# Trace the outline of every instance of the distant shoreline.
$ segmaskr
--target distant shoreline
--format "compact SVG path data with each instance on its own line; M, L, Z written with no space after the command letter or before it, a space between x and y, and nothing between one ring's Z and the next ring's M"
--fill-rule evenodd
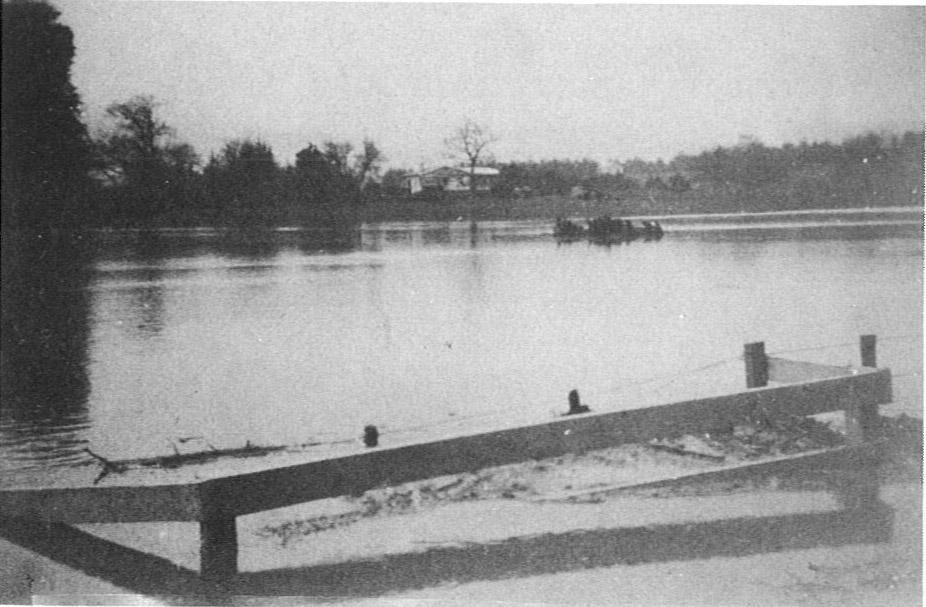
M876 208L810 209L783 211L735 213L659 214L610 214L614 217L620 217L634 221L657 220L673 226L730 223L738 227L753 224L760 227L769 221L794 217L803 219L816 218L824 219L824 225L845 226L874 223L878 225L878 218L891 225L907 225L922 224L926 215L924 208L915 206ZM237 232L242 229L233 226L215 225L184 226L166 226L147 228L123 228L113 227L93 228L91 232L108 233L122 233L156 231L163 232L197 232L201 233L220 232ZM357 223L361 226L380 226L392 224L398 225L421 223L462 224L470 225L467 216L442 217L447 214L445 208L439 217L386 217L375 221L363 219ZM481 217L477 221L482 223L512 221L554 223L556 216L538 214L533 217L504 218L500 217ZM247 228L251 230L273 232L294 232L332 229L328 226L292 225ZM575 220L585 219L585 214L577 213L569 215L560 215Z
M746 209L742 212L721 211L713 212L698 211L693 208L671 212L662 205L646 205L636 201L613 199L587 201L563 196L551 196L528 198L501 198L487 196L478 198L474 207L467 197L438 200L405 198L373 200L358 210L362 223L376 223L409 221L508 220L553 220L557 217L586 218L606 215L631 218L702 218L709 219L751 217L778 217L790 215L835 213L884 214L924 214L923 205L900 205L863 207L855 206L818 208L772 209Z

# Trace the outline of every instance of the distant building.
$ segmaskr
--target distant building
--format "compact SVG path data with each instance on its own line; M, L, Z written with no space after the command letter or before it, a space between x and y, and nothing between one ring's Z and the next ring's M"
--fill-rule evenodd
M429 191L434 192L469 192L471 176L475 178L475 188L477 192L490 192L497 181L500 173L497 169L486 167L476 167L472 170L468 167L440 167L423 173L406 175L405 180L408 191L412 194Z

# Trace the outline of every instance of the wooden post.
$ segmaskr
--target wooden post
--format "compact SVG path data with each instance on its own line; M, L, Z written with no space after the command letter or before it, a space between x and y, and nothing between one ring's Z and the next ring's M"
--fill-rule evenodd
M572 415L590 412L590 407L581 404L579 393L575 388L568 393L569 410L567 415Z
M876 335L862 335L860 338L861 363L863 367L877 368L876 343Z
M879 423L878 406L874 401L868 402L860 398L853 385L849 384L843 397L847 440L852 445L871 444L879 439ZM862 509L874 507L879 501L879 476L878 461L867 461L858 468L848 473L842 493L842 500L847 509Z
M374 447L378 446L379 432L376 426L372 425L367 425L364 429L364 434L363 441L366 447Z
M846 388L844 407L847 440L850 444L857 445L876 441L879 437L879 417L877 404L873 402L865 402L859 398L853 385L849 384Z
M746 374L746 384L747 388L755 388L767 386L768 382L768 363L765 351L765 346L764 342L755 342L744 345L744 355Z
M214 580L228 579L238 573L237 560L238 553L236 519L232 515L207 519L200 522L200 560L201 564L200 573L203 578Z

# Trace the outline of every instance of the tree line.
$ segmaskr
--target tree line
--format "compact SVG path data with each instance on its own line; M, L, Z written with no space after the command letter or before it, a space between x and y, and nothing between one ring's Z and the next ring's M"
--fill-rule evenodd
M2 2L2 78L3 98L2 127L2 204L4 230L51 230L82 227L145 227L203 225L247 225L338 224L351 221L354 209L378 189L378 173L385 158L373 140L364 140L356 150L350 142L326 141L319 146L309 143L297 153L294 165L280 166L270 146L261 140L243 139L231 141L204 161L192 146L178 139L175 130L159 117L157 100L144 95L112 104L106 109L107 124L91 134L82 122L80 98L69 77L75 53L72 30L58 22L59 11L42 0L14 0Z
M736 146L720 147L694 155L681 154L668 162L661 160L650 161L634 158L623 162L613 161L605 169L595 159L489 162L485 165L497 168L500 174L492 194L499 198L569 197L611 201L622 212L662 214L681 213L705 213L894 206L923 204L924 133L909 131L899 135L871 133L849 138L838 144L827 142L803 142L772 147L745 136ZM408 171L391 169L383 176L381 193L395 199L410 198L402 182Z
M203 162L190 144L175 142L172 128L157 118L157 102L144 96L111 105L107 112L113 122L93 139L94 171L98 185L94 194L98 214L97 223L120 226L172 226L195 225L260 226L339 223L350 219L351 211L377 189L377 178L384 156L372 140L364 140L357 151L350 142L325 141L320 147L310 143L297 153L294 165L280 166L270 146L264 142L248 138L232 140Z
M694 155L679 155L667 167L669 175L681 175L687 183L673 185L671 181L651 184L655 189L674 190L677 195L669 197L671 210L681 212L726 212L875 207L923 204L924 133L908 131L900 135L870 133L849 138L838 144L823 142L788 144L778 147L767 146L754 139L745 139L733 147L720 147Z
M909 131L900 135L871 133L849 138L839 144L820 142L767 146L752 138L744 138L737 146L719 147L694 155L680 155L668 162L633 159L622 163L614 162L607 172L594 160L567 161L561 160L499 163L495 165L500 171L499 195L534 196L559 195L609 199L622 204L623 210L636 213L704 213L893 206L923 204L924 134Z
M380 175L385 157L374 141L365 140L357 147L342 140L308 144L296 154L295 163L281 166L267 142L251 139L232 140L205 160L159 117L157 100L141 95L107 107L107 124L91 134L81 121L79 97L69 78L75 50L71 30L58 22L59 11L41 0L17 0L2 3L3 52L2 195L4 228L116 227L333 225L354 222L363 204L410 198L404 179L411 171L392 169ZM692 155L680 155L668 162L635 159L603 168L589 159L498 162L486 158L486 147L497 140L487 129L467 118L462 128L444 143L473 171L477 163L500 169L493 195L499 198L528 198L538 196L577 196L617 201L622 211L646 213L726 212L912 204L923 204L923 132L894 135L865 134L837 144L804 142L771 148L754 139Z

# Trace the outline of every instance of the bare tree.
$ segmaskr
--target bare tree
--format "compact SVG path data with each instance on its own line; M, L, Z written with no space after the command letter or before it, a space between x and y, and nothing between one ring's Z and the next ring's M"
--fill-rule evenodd
M163 182L163 170L165 166L165 150L173 130L156 116L159 104L150 96L137 96L125 102L111 104L106 110L107 115L113 122L111 128L99 131L96 146L101 172L113 179L122 179L148 195Z
M354 149L353 144L346 142L324 141L324 153L330 163L340 171L349 171L349 158Z
M473 197L476 191L475 169L482 154L486 147L498 140L485 126L474 121L466 116L463 123L450 138L445 139L445 145L453 155L465 157L470 169L470 192Z
M365 138L363 141L363 150L355 156L355 161L354 172L356 181L359 189L363 191L366 185L367 179L371 178L375 179L378 175L381 163L385 160L385 157L372 140Z

